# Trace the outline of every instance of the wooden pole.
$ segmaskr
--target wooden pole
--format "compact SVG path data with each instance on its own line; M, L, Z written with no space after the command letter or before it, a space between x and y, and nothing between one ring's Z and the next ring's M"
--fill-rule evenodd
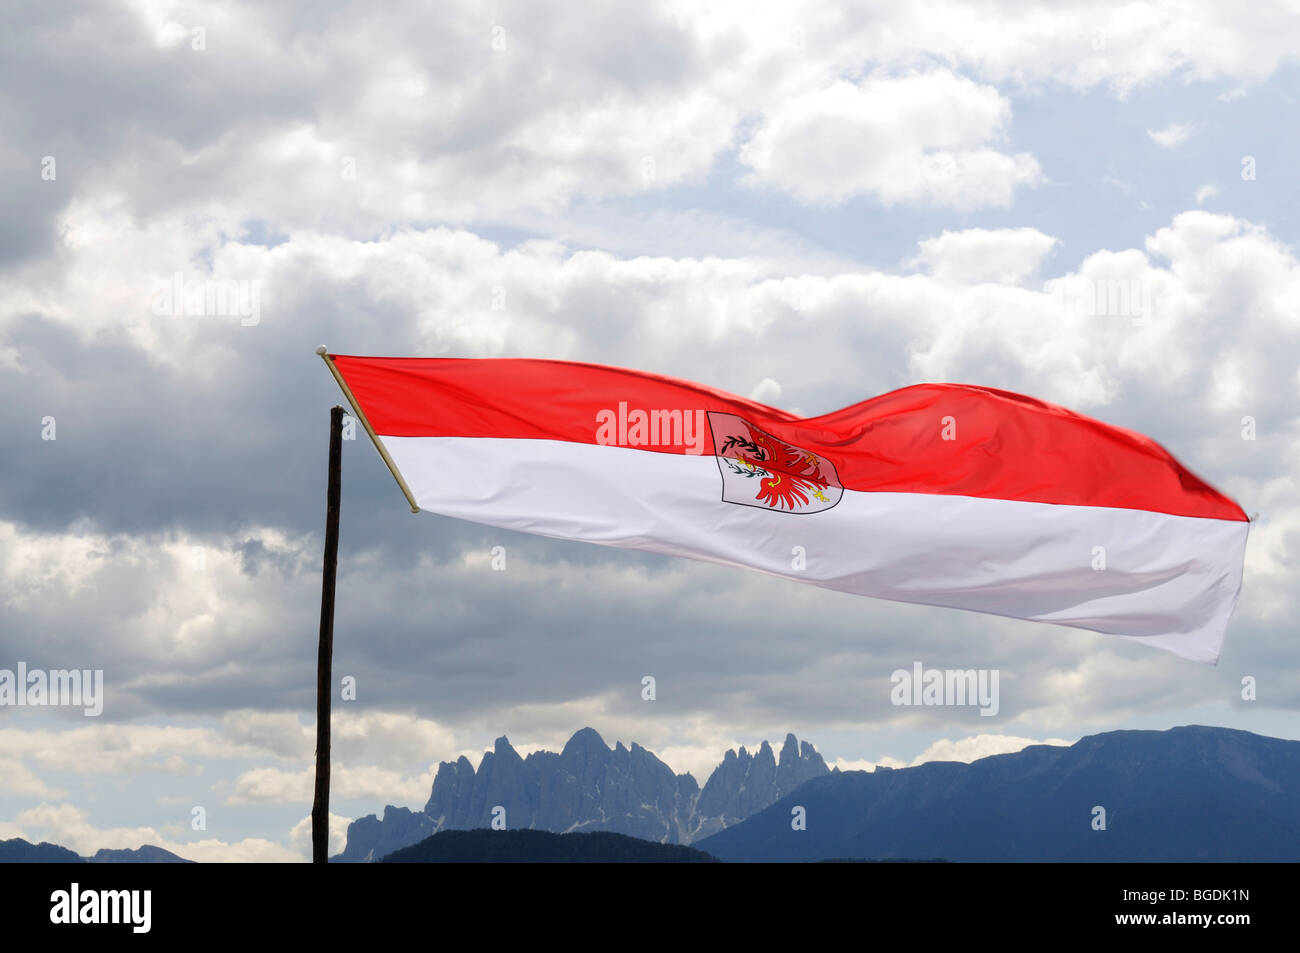
M327 863L329 814L333 628L341 493L341 450L344 407L336 406L331 409L328 471L326 531L324 552L317 677L317 728L315 794L311 816L313 863Z

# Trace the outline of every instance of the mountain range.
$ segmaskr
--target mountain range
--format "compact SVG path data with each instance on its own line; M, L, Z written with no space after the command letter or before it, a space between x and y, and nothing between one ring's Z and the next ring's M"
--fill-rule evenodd
M42 863L194 863L173 853L152 845L144 845L137 849L101 849L91 856L81 856L66 848L46 842L34 844L21 838L0 841L0 862L21 863L25 862Z
M677 775L640 745L608 747L594 730L582 729L558 753L541 751L523 758L501 737L475 770L465 758L441 765L424 810L387 807L381 820L372 815L350 824L346 849L335 861L580 860L676 860L771 861L872 860L1184 862L1300 861L1300 743L1227 728L1187 726L1163 731L1116 731L1089 736L1070 746L1037 745L971 762L931 762L908 768L844 772L829 770L812 746L788 736L778 759L766 742L755 753L729 751L701 790L689 774ZM0 841L0 862L189 862L150 844L135 850L102 850L86 858L58 845L15 839ZM497 805L505 808L507 830L490 830Z
M895 770L837 772L812 780L747 819L692 845L724 861L805 861L858 858L941 858L953 861L1291 861L1300 861L1300 743L1224 728L1186 726L1163 731L1117 731L1085 737L1071 747L1037 745L968 763L932 762ZM806 829L794 830L797 809L801 807Z
M504 808L506 829L536 829L561 833L608 831L663 844L689 844L734 824L830 770L813 746L788 734L778 756L765 740L753 755L744 748L729 751L701 788L691 774L676 774L654 754L636 743L628 747L619 742L611 749L593 728L577 731L558 753L540 750L522 758L503 735L475 768L467 758L441 763L423 811L387 805L381 818L371 815L349 824L346 848L334 861L359 862L376 860L442 831L491 828L496 807Z

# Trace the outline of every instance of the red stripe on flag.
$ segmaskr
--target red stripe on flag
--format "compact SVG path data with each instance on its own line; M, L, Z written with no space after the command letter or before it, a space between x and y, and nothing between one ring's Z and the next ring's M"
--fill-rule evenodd
M955 495L1032 502L1138 509L1175 515L1246 521L1241 507L1195 475L1152 439L1029 397L995 389L955 384L921 384L904 388L807 420L712 388L649 373L584 363L523 359L443 359L331 356L374 430L381 436L535 439L630 446L653 452L715 454L707 422L692 447L674 430L667 440L637 443L627 424L634 411L656 412L667 430L668 412L730 413L794 446L821 455L834 465L841 485L848 490Z

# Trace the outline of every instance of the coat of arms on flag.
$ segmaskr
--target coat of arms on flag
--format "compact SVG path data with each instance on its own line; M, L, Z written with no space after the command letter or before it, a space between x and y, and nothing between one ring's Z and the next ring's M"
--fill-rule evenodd
M843 492L832 462L812 452L792 445L756 427L741 417L729 413L709 412L708 417L723 483L722 499L727 502L770 509L790 513L812 513L833 508L839 501Z

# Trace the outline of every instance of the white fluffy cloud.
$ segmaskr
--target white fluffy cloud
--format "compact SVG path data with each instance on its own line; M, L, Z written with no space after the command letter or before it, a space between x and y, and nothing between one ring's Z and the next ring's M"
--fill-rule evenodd
M1044 258L1058 244L1056 239L1032 228L1023 227L1014 229L970 229L954 232L944 231L940 236L922 240L919 244L919 254L914 261L936 278L967 284L973 284L985 281L1016 284L1038 271Z
M843 771L858 770L872 771L877 767L899 768L913 766L935 761L946 761L967 763L994 755L1018 752L1031 745L1069 745L1073 742L1058 738L1039 740L1009 735L991 734L981 734L953 740L947 739L937 740L910 761L887 757L875 761L859 759L836 759L827 764Z
M912 761L913 765L934 761L951 761L968 763L983 758L999 754L1013 753L1032 745L1050 745L1054 746L1069 745L1073 742L1058 738L1039 740L1014 736L990 734L981 734L976 736L953 740L943 739L936 741Z
M247 862L260 863L298 862L310 858L310 829L305 852L298 826L286 835L295 848L263 838L246 838L231 842L210 838L188 841L178 840L179 830L123 826L102 829L89 822L87 812L70 803L42 804L20 812L9 829L10 834L34 842L44 840L66 847L84 856L92 855L101 849L134 849L146 844L161 847L187 859L202 862ZM346 836L346 819L331 816L331 848L337 852Z
M899 78L873 77L858 85L846 82L782 101L767 112L763 123L739 152L741 161L751 168L750 183L777 188L809 203L836 204L856 195L871 195L888 205L908 202L967 208L1008 205L1017 188L1041 181L1042 173L1037 161L1027 153L1007 154L992 147L1005 133L1011 106L996 90L940 70Z
M1148 128L1147 133L1150 139L1160 146L1167 148L1174 148L1186 142L1193 130L1192 124L1172 124L1162 129L1153 131Z
M31 769L27 765L17 758L0 757L0 791L27 798L52 799L67 797L67 792L48 785Z
M341 799L422 805L428 798L435 772L431 769L417 775L408 775L367 766L355 767L340 765L331 767L331 795ZM314 768L304 768L294 771L275 768L257 768L242 773L233 781L233 790L227 802L233 804L244 804L258 802L311 804L313 796Z
M1247 84L1263 79L1294 53L1295 11L1282 3L1253 4L1248 15L1212 2L1101 7L1088 2L897 5L850 11L828 1L759 14L748 3L595 5L578 19L550 4L512 5L492 10L467 2L441 5L434 16L418 2L352 11L344 22L286 5L230 4L219 11L199 3L143 1L100 9L100 28L66 32L55 50L31 43L13 56L53 97L62 91L100 117L75 129L59 125L60 108L23 113L0 163L23 168L57 141L66 196L120 195L133 215L148 217L166 208L189 210L197 220L262 221L283 232L310 227L367 237L400 222L503 222L532 227L561 215L573 201L654 194L669 186L699 184L738 146L757 181L824 204L865 193L886 201L964 208L1002 206L1043 175L1034 157L1000 145L1010 117L1006 99L991 86L1105 88L1116 94L1173 76ZM111 108L94 110L94 99L113 91ZM204 30L203 50L194 49L195 30Z
M194 832L182 821L160 827L96 826L86 810L66 800L70 793L43 780L51 774L102 780L110 776L146 779L168 775L190 777L192 798L158 797L151 799L165 811L189 820L191 801L219 803L227 826L231 823L224 805L277 804L311 806L314 730L295 714L235 709L213 726L191 727L91 722L75 728L43 729L9 727L0 731L0 793L37 805L17 813L14 824L0 827L7 836L54 842L86 855L103 848L134 848L148 842L193 860L274 862L303 860L310 856L310 823L306 817L276 841L261 837L229 841ZM437 761L456 752L451 734L431 720L377 710L354 712L344 709L334 713L334 799L421 804L427 799ZM331 814L331 854L343 849L349 818ZM230 780L226 767L252 762L261 766L244 769ZM401 765L405 772L384 765Z

